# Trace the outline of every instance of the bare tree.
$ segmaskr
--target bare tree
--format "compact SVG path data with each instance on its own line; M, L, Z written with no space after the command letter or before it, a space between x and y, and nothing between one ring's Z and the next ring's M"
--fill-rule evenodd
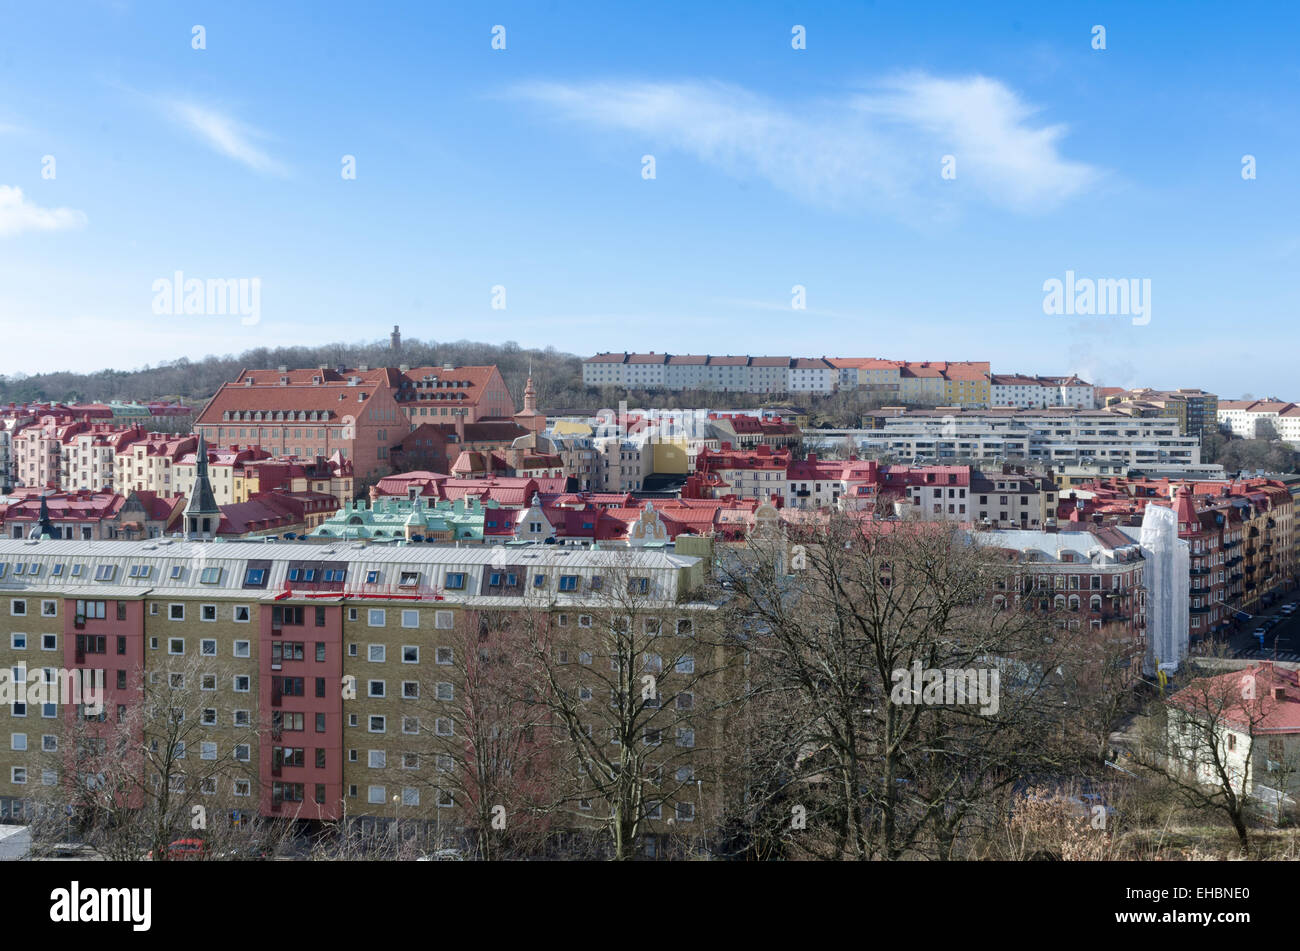
M758 707L746 720L760 728L743 740L750 766L743 782L747 816L757 840L783 839L786 846L825 858L953 857L970 822L995 819L980 808L1027 773L1065 766L1063 706L1057 669L1063 639L1051 636L1054 627L1025 602L1015 605L989 598L1008 566L996 553L974 547L950 525L912 521L884 522L833 513L795 527L797 546L779 532L759 533L725 571L725 584L734 594L732 628L750 625L747 702Z
M552 738L549 764L559 792L552 807L566 827L604 833L597 839L617 861L633 857L643 836L652 835L662 846L668 839L697 843L706 833L675 835L684 827L704 829L706 785L715 790L719 778L715 765L722 735L720 720L728 673L737 657L717 631L713 612L703 606L666 602L652 579L641 575L625 552L609 551L582 605L532 611L519 619L528 638L532 695L546 713Z
M402 753L396 767L404 781L425 787L440 803L445 800L460 806L481 859L520 857L541 852L549 825L546 807L553 798L549 789L549 718L545 706L529 698L535 689L527 670L531 642L523 626L508 612L470 612L461 613L453 630L441 633L436 663L426 666L410 708L418 715L417 750Z
M223 678L222 665L208 657L169 658L157 669L131 672L128 687L133 693L132 702L96 712L82 703L66 723L58 751L48 753L48 765L61 779L45 793L45 807L58 814L70 811L86 841L112 860L135 860L147 851L155 861L169 859L167 846L178 836L204 839L209 853L218 842L227 850L250 849L254 838L266 840L273 849L276 836L250 817L257 814L257 771L252 759L259 730L256 723L219 725L210 690ZM230 812L248 813L250 821L231 821Z

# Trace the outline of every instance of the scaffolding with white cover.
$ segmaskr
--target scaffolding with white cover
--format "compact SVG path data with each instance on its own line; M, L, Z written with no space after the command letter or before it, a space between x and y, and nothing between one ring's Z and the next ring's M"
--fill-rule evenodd
M1189 653L1189 547L1186 541L1178 537L1177 513L1173 509L1155 504L1147 504L1139 538L1145 562L1147 648L1143 666L1144 675L1154 676L1158 670L1175 671Z

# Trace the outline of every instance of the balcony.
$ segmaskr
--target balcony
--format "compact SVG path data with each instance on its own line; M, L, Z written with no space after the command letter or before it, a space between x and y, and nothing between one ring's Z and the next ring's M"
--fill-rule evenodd
M1203 615L1207 614L1212 610L1212 606L1207 605L1205 606L1192 606L1190 609L1190 613L1194 615Z

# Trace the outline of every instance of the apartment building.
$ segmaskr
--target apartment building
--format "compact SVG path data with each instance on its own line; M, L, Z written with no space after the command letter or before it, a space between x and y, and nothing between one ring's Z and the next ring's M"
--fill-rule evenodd
M1293 501L1289 487L1270 479L1182 482L1167 479L1104 479L1064 493L1057 509L1061 519L1073 522L1112 523L1134 534L1148 504L1172 508L1177 516L1178 536L1189 544L1190 584L1189 641L1194 644L1212 635L1219 635L1237 625L1239 610L1252 614L1295 585L1295 543Z
M1184 388L1173 390L1154 390L1147 387L1132 390L1109 393L1104 399L1104 406L1136 416L1159 416L1177 419L1181 434L1202 437L1218 429L1217 396L1194 388Z
M182 493L174 481L174 469L185 455L194 453L197 443L196 436L147 433L144 438L131 443L115 453L113 488L118 494L127 494L133 491L149 491L164 497L173 497Z
M640 353L600 353L583 362L583 383L589 386L611 386L636 389L652 388L713 390L725 392L776 393L798 392L829 393L834 390L838 373L826 358L795 358L783 356L642 354Z
M1245 439L1259 438L1264 430L1257 425L1263 420L1279 438L1296 448L1300 448L1300 406L1294 403L1272 399L1259 400L1222 401L1217 404L1216 416L1219 428Z
M17 431L12 437L12 450L14 458L15 485L19 487L33 487L60 486L63 441L88 426L84 421L73 421L54 415L45 415L35 422Z
M899 408L876 410L872 415L873 428L861 430L831 430L805 431L804 445L816 449L842 443L848 437L858 449L885 452L905 462L941 462L949 460L1023 460L1052 465L1098 462L1138 465L1200 465L1200 437L1181 435L1177 422L1167 418L1135 418L1107 410L1014 410L1010 409L970 410L957 407L926 410Z
M115 480L117 455L132 444L146 438L146 431L138 425L118 426L101 423L90 423L81 428L72 427L65 433L61 449L60 476L60 487L68 492L83 489L94 491L112 489Z
M1071 407L1085 409L1096 409L1096 388L1076 376L1058 377L1033 376L1021 374L990 374L990 405L995 407L1008 406L1026 409L1061 407Z
M1071 525L1071 530L1053 531L1012 529L974 532L971 538L980 546L1001 549L1014 557L1012 574L992 592L993 605L1014 608L1029 600L1040 610L1055 612L1059 627L1071 631L1090 631L1127 643L1126 660L1136 675L1136 667L1131 661L1144 653L1146 604L1144 574L1145 561L1139 543L1114 527L1088 526L1080 528Z
M438 786L428 738L454 733L454 715L438 716L462 688L456 652L477 641L480 621L519 612L541 612L573 655L575 677L595 663L611 664L608 645L609 590L636 592L640 623L665 637L664 695L676 673L695 670L689 638L700 606L689 601L703 580L703 560L663 549L577 550L538 545L502 550L415 545L399 547L188 542L163 539L147 542L0 541L0 611L9 629L0 640L0 663L32 670L45 666L106 670L105 732L126 715L140 677L193 677L205 732L186 756L226 755L231 730L256 728L232 751L249 775L219 778L194 796L233 796L264 816L321 820L347 817L374 823L394 819L394 797L404 822L464 826L466 818L459 796ZM50 750L67 750L67 770L76 769L66 737L84 711L19 705L8 711L0 754L0 816L28 815L34 787L68 780L51 766ZM645 741L674 754L717 747L720 730L684 698L664 707L662 728L647 729ZM691 783L680 804L669 801L648 832L668 832L667 819L690 822L716 791Z

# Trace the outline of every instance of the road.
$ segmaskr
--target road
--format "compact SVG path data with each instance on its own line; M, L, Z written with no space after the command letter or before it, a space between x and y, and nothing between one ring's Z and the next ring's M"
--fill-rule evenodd
M1285 600L1275 603L1268 611L1257 615L1251 621L1243 623L1244 630L1233 637L1231 643L1235 657L1259 660L1271 660L1300 662L1300 609L1287 618L1280 614L1279 609L1286 603L1296 603L1297 592L1285 594ZM1265 636L1263 648L1253 632L1266 620L1271 618L1282 618L1279 623L1271 627Z

